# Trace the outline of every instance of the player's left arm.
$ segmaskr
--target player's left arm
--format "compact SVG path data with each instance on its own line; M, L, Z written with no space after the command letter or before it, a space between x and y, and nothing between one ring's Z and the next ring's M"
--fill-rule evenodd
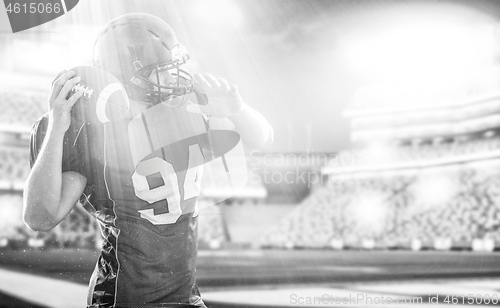
M269 145L273 142L274 134L272 127L264 117L258 112L243 102L236 85L229 85L225 79L221 78L216 78L209 74L195 74L196 86L197 90L207 95L209 103L205 106L188 106L188 110L194 112L200 111L205 114L217 118L214 122L211 118L211 122L211 129L215 128L212 123L217 123L216 127L229 127L233 124L235 129L240 135L243 142L252 149L261 149ZM232 123L223 124L230 120Z

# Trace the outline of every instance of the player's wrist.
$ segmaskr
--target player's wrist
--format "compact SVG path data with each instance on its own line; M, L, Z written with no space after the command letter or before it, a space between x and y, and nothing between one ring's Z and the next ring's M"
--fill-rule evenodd
M58 123L57 121L50 120L47 129L47 134L51 136L58 137L63 137L69 127L67 126L69 125L63 125L62 123Z
M232 120L239 116L243 113L249 108L248 105L243 102L241 104L241 108L236 112L233 114L227 117L231 120Z

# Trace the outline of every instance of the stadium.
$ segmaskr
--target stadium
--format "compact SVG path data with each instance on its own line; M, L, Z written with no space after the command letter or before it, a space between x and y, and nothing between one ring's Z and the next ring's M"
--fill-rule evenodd
M234 177L249 179L245 187L230 193L225 175L205 169L199 202L197 282L207 307L442 307L452 305L497 305L500 298L500 106L500 5L494 1L368 1L357 5L351 1L260 1L218 0L216 9L199 0L129 4L82 2L61 18L21 34L12 34L6 13L1 16L0 130L0 307L84 307L89 280L104 239L96 221L79 203L61 223L48 232L31 231L22 221L23 191L30 169L29 145L31 125L47 111L47 96L51 81L60 69L86 64L97 28L111 17L134 11L154 13L160 8L177 12L164 14L192 50L209 49L193 54L192 70L215 71L234 80L275 128L275 144L263 150L243 153L246 167L235 171ZM191 31L202 31L202 39L192 38ZM189 21L193 28L180 26Z

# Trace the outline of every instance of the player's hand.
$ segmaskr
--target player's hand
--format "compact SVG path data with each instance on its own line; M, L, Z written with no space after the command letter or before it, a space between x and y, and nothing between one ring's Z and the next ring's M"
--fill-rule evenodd
M187 110L194 113L199 113L199 112L216 117L223 118L235 115L243 109L244 103L239 93L236 85L229 85L225 79L221 78L217 79L210 74L193 74L196 81L195 86L195 90L206 95L208 99L208 104L204 106L202 105L196 105L192 104L187 106Z
M64 70L58 74L53 83L49 99L49 126L53 129L63 133L67 131L71 123L71 110L73 106L83 94L83 92L79 91L73 95L68 99L66 99L72 88L81 81L81 78L75 75L73 71L68 72Z

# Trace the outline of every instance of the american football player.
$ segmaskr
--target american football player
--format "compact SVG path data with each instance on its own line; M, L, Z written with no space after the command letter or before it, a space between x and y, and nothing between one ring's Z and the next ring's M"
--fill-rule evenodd
M94 65L111 73L121 81L130 99L130 107L126 116L119 120L99 125L88 125L71 116L72 107L82 95L78 92L69 98L68 93L81 79L71 71L61 71L53 84L49 100L49 112L33 125L31 140L31 170L25 186L23 219L32 230L46 231L52 229L68 214L78 201L97 219L104 237L104 243L89 286L87 307L204 307L195 280L195 268L197 249L197 204L204 163L218 154L211 131L234 129L249 148L262 148L272 142L273 130L263 116L243 102L236 86L209 74L190 74L181 68L189 58L187 50L179 43L173 30L162 20L149 14L127 14L110 21L97 37L94 49Z

